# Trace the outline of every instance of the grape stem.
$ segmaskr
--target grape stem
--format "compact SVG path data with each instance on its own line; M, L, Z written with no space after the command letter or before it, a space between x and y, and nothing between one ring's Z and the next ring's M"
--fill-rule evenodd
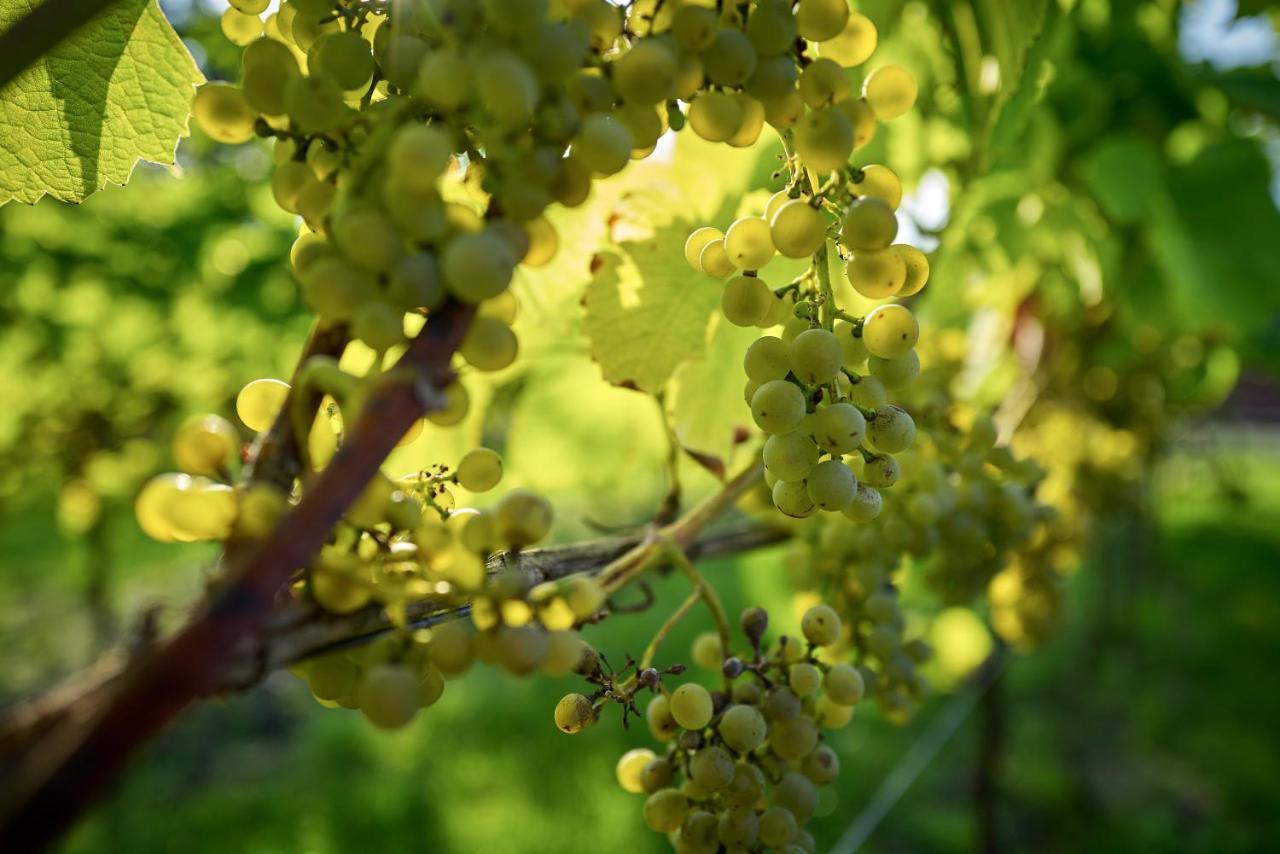
M725 656L729 655L731 640L729 624L724 608L713 586L706 582L686 553L670 539L663 542L663 553L672 563L686 575L694 586L694 592L699 594L708 607L720 638L721 648ZM726 676L725 682L727 691L730 681Z
M646 647L638 665L638 670L643 670L651 667L659 647L666 637L679 621L703 599L703 590L699 587L692 591L676 610L671 613L667 619L654 635Z

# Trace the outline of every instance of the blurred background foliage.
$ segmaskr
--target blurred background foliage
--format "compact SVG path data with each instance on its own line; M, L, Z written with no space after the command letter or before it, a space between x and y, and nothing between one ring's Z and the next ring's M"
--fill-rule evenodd
M1277 11L1267 3L1157 0L866 0L858 6L881 25L879 60L899 60L921 78L921 104L867 147L864 162L888 162L908 187L904 231L932 252L933 279L920 304L943 357L962 359L956 390L1023 422L1020 439L1096 517L1092 546L1072 575L1065 628L1036 654L1018 658L869 839L868 850L971 850L992 837L1006 850L1261 850L1279 838L1280 752L1273 726L1280 694L1265 675L1280 649L1280 397L1280 85ZM287 376L309 325L284 262L295 227L269 200L265 147L220 148L197 136L181 146L179 177L151 168L81 204L0 208L0 701L14 698L91 659L95 649L126 636L145 608L173 621L199 590L207 548L153 545L135 529L130 499L143 478L171 467L165 437L192 412L229 412L238 387L259 376ZM318 851L363 849L479 851L664 850L665 841L644 829L637 803L612 785L614 759L643 737L601 725L568 744L549 721L564 685L477 672L405 733L378 734L352 713L319 709L301 684L281 673L248 695L202 707L151 748L116 794L68 841L67 850ZM641 293L697 286L678 267L688 225L725 221L766 198L778 149L765 143L731 161L682 138L677 148L604 184L590 205L556 215L563 245L555 264L519 279L521 361L503 373L468 379L475 405L462 431L428 430L390 461L396 472L448 461L477 439L505 453L514 485L531 485L556 499L563 540L646 519L665 491L663 422L652 398L606 384L579 303L602 244ZM677 367L668 405L684 443L728 458L733 424L745 421L738 370L743 330L717 324L691 332L694 358ZM828 851L949 701L944 693L911 724L895 728L870 709L833 739L846 770L815 831ZM710 566L731 608L763 603L781 617L792 612L784 555L778 549ZM220 35L215 6L177 0L164 5L209 77L234 77L235 53ZM588 633L603 650L638 650L664 616L657 608ZM996 795L976 794L981 767L995 758ZM701 627L690 622L672 640L676 650ZM690 465L690 491L711 482ZM659 581L660 602L681 595Z

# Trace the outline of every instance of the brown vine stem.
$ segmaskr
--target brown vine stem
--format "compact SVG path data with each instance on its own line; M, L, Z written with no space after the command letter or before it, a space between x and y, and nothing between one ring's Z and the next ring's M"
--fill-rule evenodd
M442 402L439 390L454 378L449 362L475 311L470 307L451 303L438 313L411 344L396 367L412 378L385 384L374 391L343 447L310 485L302 500L261 545L241 558L229 549L226 570L229 583L213 593L187 626L157 648L142 650L113 690L105 691L98 708L88 710L28 749L6 773L0 800L0 850L30 850L47 846L114 781L138 747L213 686L237 643L254 632L271 612L277 595L290 576L307 562L412 423Z

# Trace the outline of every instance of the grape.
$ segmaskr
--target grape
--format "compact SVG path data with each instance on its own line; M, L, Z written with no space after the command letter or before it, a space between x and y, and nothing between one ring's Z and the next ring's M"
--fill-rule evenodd
M710 792L717 792L727 786L732 779L735 769L734 760L726 750L719 746L710 746L699 750L694 754L689 764L690 776L697 785Z
M851 12L841 32L818 46L819 55L830 58L846 68L860 65L870 57L877 47L878 35L874 23L864 15L856 12Z
M854 706L861 700L864 692L864 685L862 677L856 668L846 662L839 662L831 666L824 679L824 690L828 698L839 705L848 706Z
M744 355L744 371L750 379L760 383L783 379L790 370L790 350L787 344L775 336L762 336L750 345Z
M594 49L602 53L606 52L621 34L623 27L622 11L608 2L579 2L574 5L572 15L576 20L586 25L591 35L591 44Z
M310 74L325 77L333 81L340 89L348 91L363 89L368 85L375 69L375 65L368 42L352 29L320 36L308 50L308 70Z
M876 117L864 99L849 98L835 105L834 109L844 115L850 124L852 130L853 148L857 150L870 143L876 135L877 125Z
M844 114L833 109L822 109L807 113L796 123L794 140L796 151L804 165L818 173L823 174L843 168L854 148L853 126Z
M674 843L677 854L715 854L719 848L718 831L718 819L710 812L701 809L692 811L687 815L678 832Z
M402 255L391 271L387 287L387 296L401 308L407 311L422 309L433 311L442 305L446 297L435 256L424 253Z
M716 34L711 43L701 53L702 62L707 76L713 83L721 86L736 87L741 86L752 76L757 64L757 55L748 37L740 31L732 28L721 28Z
M887 395L884 384L874 376L864 376L856 383L852 385L848 395L853 404L869 409L874 409L886 403Z
M311 169L317 179L323 181L331 177L343 163L343 154L336 146L321 138L317 138L308 145L305 157L305 162Z
M856 335L853 324L843 320L836 320L833 326L833 332L836 336L841 346L845 368L856 369L865 362L869 354L861 336L861 331L857 330Z
M220 25L223 33L229 41L238 46L246 46L263 35L263 23L257 14L246 14L234 8L230 8L224 11L220 21Z
M500 482L503 472L503 465L500 455L487 448L479 447L466 452L459 462L455 474L458 482L463 488L476 493L487 492Z
M723 232L716 228L708 226L704 226L694 230L687 239L684 249L686 262L697 271L704 272L701 266L700 257L704 248L713 240L722 240L724 236Z
M501 629L498 636L497 656L499 664L511 674L519 676L529 675L540 667L545 659L550 645L547 632L540 627L528 624L516 627L508 626ZM595 719L592 712L592 719L583 725L582 729Z
M900 357L892 359L886 359L874 356L870 357L868 361L868 366L872 375L880 379L886 388L898 388L910 383L919 375L920 367L918 355L913 350Z
M820 58L809 64L799 76L798 83L798 90L806 105L815 110L831 105L850 97L853 87L843 68L832 59Z
M507 288L513 275L515 263L509 245L492 227L479 232L458 235L448 243L441 258L445 284L451 294L466 303L475 304L498 295Z
M789 670L788 677L788 684L794 693L801 698L806 698L813 695L819 688L822 678L821 672L813 665L805 661L792 666Z
M755 50L762 55L769 56L783 53L791 48L797 37L798 32L796 22L791 10L791 4L782 0L760 0L751 11L747 22L746 33ZM793 62L789 57L785 57L788 62Z
M804 481L793 482L778 480L773 485L771 491L772 500L776 508L785 515L795 518L803 518L813 514L817 508L809 495ZM766 478L773 473L766 471Z
M811 256L825 244L827 223L822 214L804 199L793 199L781 204L771 219L770 232L771 239L778 252L790 258L803 258Z
M655 757L653 751L646 748L635 748L624 753L619 759L615 768L615 773L620 786L629 793L641 793L645 791L642 781L643 770Z
M817 328L807 330L797 335L790 344L790 356L792 372L806 384L817 385L833 381L839 372L843 360L840 346L834 335L828 330Z
M852 501L856 488L856 479L847 465L838 459L830 459L818 463L809 474L807 480L807 491L809 497L815 505L826 511L832 512L841 510Z
M515 129L525 127L532 119L539 95L539 82L527 63L514 54L499 51L491 54L475 65L474 85L478 103L482 105L486 114L504 128Z
M905 450L915 441L915 427L913 419L904 409L893 405L879 407L868 426L868 438L877 449L889 453L894 453Z
M698 267L705 273L713 278L724 279L736 272L736 268L727 253L723 239L712 239L706 243L700 254ZM754 325L752 322L742 325Z
M345 121L351 112L343 100L341 89L330 79L322 77L299 76L291 77L284 88L284 103L291 122L299 129L308 133L326 133L335 129Z
M727 144L734 147L743 148L753 145L757 140L764 126L766 117L764 105L755 98L743 93L732 93L741 108L741 120L737 131L727 140Z
M879 120L888 120L903 115L913 106L917 96L917 84L912 74L901 66L887 65L875 69L863 82L863 96Z
M683 5L675 10L671 25L671 34L679 45L689 51L699 51L710 45L719 29L715 13L710 9L689 5Z
M386 663L374 666L364 674L357 690L357 701L364 716L374 725L383 729L399 729L414 719L420 706L420 693L419 678L408 668L401 664Z
M381 212L373 208L360 207L347 210L335 216L330 231L336 248L355 266L372 273L385 273L391 269L402 253L401 239L392 222Z
M471 666L476 654L475 636L469 625L461 621L443 623L433 628L431 644L429 651L431 661L444 675L453 676L462 674Z
M243 13L253 15L258 15L266 11L269 5L269 0L231 0L230 5L234 8Z
M650 702L647 707L644 715L652 736L658 741L663 742L673 741L678 733L679 727L671 713L669 700L667 696L658 693Z
M699 666L712 671L719 671L725 656L719 635L715 632L703 632L696 637L691 648L691 656L694 662Z
M474 319L470 325L457 351L467 362L478 370L488 372L501 370L513 363L517 355L518 345L516 336L508 326L495 318L481 316Z
M772 752L784 760L799 759L811 751L816 745L818 737L817 728L812 718L801 713L789 718L775 721L770 730L768 741Z
M805 113L805 107L802 99L797 91L792 90L780 96L763 100L766 122L778 130L785 130L795 128Z
M802 481L817 463L819 451L817 447L809 437L799 431L771 436L764 445L763 454L764 463L771 472L782 481Z
M879 492L865 483L860 482L857 486L853 500L842 511L843 515L851 521L861 524L872 521L880 515L882 504L882 499Z
M727 282L722 293L721 307L724 315L732 324L743 327L759 325L764 321L769 312L774 300L773 294L765 283L755 276L736 276ZM704 258L711 247L717 245L721 241L713 241L704 252Z
M689 125L697 135L710 142L724 142L731 138L741 126L743 117L741 104L731 95L720 91L705 91L698 95L689 106L687 117Z
M431 106L446 112L459 109L471 99L471 64L454 48L444 48L429 52L419 66L416 80L413 87L413 94Z
M765 433L776 434L789 432L799 426L805 415L805 398L803 392L795 385L782 379L768 381L762 384L752 397L751 406L753 420Z
M870 486L878 488L889 488L897 482L900 474L900 468L895 458L886 454L877 454L866 460L863 470L863 481Z
M416 79L419 66L429 50L425 41L414 34L398 33L383 41L381 36L375 36L374 49L382 75L399 90L406 91L411 89Z
M809 780L818 785L828 785L835 782L839 774L840 764L838 755L829 746L821 745L802 760L801 771Z
M896 210L900 205L903 193L901 181L887 166L873 164L862 167L862 180L853 185L854 190L864 196L881 200L891 208Z
M889 250L896 253L903 259L906 275L904 283L897 295L903 297L911 296L921 291L927 282L929 274L929 263L927 257L917 248L908 244L896 244Z
M194 480L186 474L163 474L150 479L139 493L135 501L135 517L141 529L151 538L160 542L188 541L192 539L172 520L170 511L174 503L181 494L193 487Z
M784 775L781 781L773 789L773 800L775 804L788 810L794 814L798 822L805 822L810 818L818 803L817 790L811 781L801 773L790 771Z
M913 349L919 338L919 325L910 310L903 306L895 304L881 305L868 314L865 320L862 337L867 349L872 356L889 359L898 358L904 356Z
M730 848L727 850L748 850L757 841L759 829L759 821L753 809L740 807L729 809L721 813L718 824L717 834L720 841Z
M376 298L378 289L376 281L372 275L355 267L338 257L325 257L310 265L301 277L302 292L309 306L327 322L340 322L350 319L362 305Z
M734 705L725 711L721 719L718 730L726 745L740 753L750 753L763 744L768 732L765 719L757 709L748 705Z
M402 182L412 189L421 191L434 189L437 181L448 165L452 155L453 143L449 134L435 125L412 123L402 126L393 136L386 155L388 172L394 182Z
M261 38L248 45L242 55L242 82L244 99L252 109L267 115L278 116L286 113L285 98L285 88L289 80L299 73L297 62L292 52L284 44L269 38Z
M653 793L646 801L643 812L645 822L652 830L662 833L670 833L680 828L688 812L688 801L684 795L672 788L664 788Z
M850 12L847 0L800 0L796 12L796 19L799 33L804 39L814 42L824 42L839 35L846 25Z
M232 460L238 456L240 441L235 429L227 420L216 414L190 418L177 430L172 443L174 460L180 468L189 473L211 475L218 475L226 471Z
M428 663L419 681L419 708L426 708L435 704L444 693L444 677L438 669Z
M819 446L834 455L841 455L851 453L861 445L866 433L866 420L856 406L842 402L818 410L815 415L814 424L814 438Z
M271 427L284 404L290 389L289 383L274 379L260 379L251 382L242 388L236 399L236 412L242 423L255 432L264 432Z
M764 102L773 102L791 95L796 95L803 109L803 101L798 97L797 88L799 76L795 62L790 56L774 56L762 60L758 65L755 73L745 88L748 93Z
M193 100L191 108L194 119L203 131L216 141L228 144L236 144L245 142L254 137L256 115L248 103L241 89L231 84L216 82L208 82L199 87Z
M626 126L609 115L596 113L585 119L573 145L573 150L580 161L599 175L611 175L618 172L627 165L634 142Z
M307 674L310 689L317 699L335 701L349 694L355 689L360 676L359 670L355 664L341 655L329 655L311 663Z
M530 545L544 538L549 531L552 523L552 508L544 497L525 490L515 490L503 496L495 507L499 529L504 540L512 546L525 546Z
M865 196L854 201L845 212L841 226L841 242L850 250L883 250L890 246L897 233L898 224L892 208L881 199Z
M839 638L841 627L841 621L837 613L830 606L823 604L817 604L808 609L802 618L801 626L803 634L813 644L819 646L828 646L835 643Z
M651 793L670 786L673 781L674 772L670 761L662 757L654 757L641 769L640 778L644 792Z
M828 729L840 729L847 725L852 719L854 711L853 707L841 705L833 701L828 694L818 698L815 708L816 713L819 717L822 727Z
M572 693L564 696L558 703L554 712L555 725L565 734L574 734L582 731L595 722L596 715L591 700L583 694Z
M595 615L606 602L606 593L596 579L579 575L575 575L564 580L565 600L576 618L585 620Z
M675 84L678 67L676 55L664 42L654 39L644 39L637 42L613 64L613 84L624 101L644 105L658 104L670 97Z
M852 287L861 295L870 299L885 299L899 292L906 281L906 268L902 255L898 252L890 249L878 251L857 251L845 266L845 275Z
M710 722L713 714L713 704L709 692L703 687L695 683L685 683L677 688L671 695L669 702L672 717L679 726L686 730L700 730Z

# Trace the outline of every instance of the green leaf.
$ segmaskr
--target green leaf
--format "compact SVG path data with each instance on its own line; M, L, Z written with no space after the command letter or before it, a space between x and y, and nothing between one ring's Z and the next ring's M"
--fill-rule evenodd
M1055 73L1054 65L1050 59L1065 28L1060 8L1057 3L1050 3L1043 19L1030 33L1033 39L1022 58L1015 59L1016 51L1008 49L1010 66L1001 61L1001 78L1005 85L1000 99L991 112L989 150L991 160L996 160L1003 153L1016 145L1036 104L1040 102ZM1024 38L1028 31L1018 29ZM1023 21L1022 26L1030 26L1030 21ZM1008 88L1016 80L1016 87Z
M121 0L70 36L0 92L0 205L13 199L32 204L45 194L77 203L108 183L125 184L138 160L172 164L178 138L185 135L194 86L204 80L193 59L153 0ZM7 30L37 5L29 0L0 0L0 31Z
M734 434L736 428L751 426L751 414L743 395L746 377L742 367L743 355L749 345L761 335L761 329L735 327L722 317L718 317L705 357L679 366L672 380L674 395L669 409L677 436L684 447L714 456L727 462L735 445Z
M1081 172L1093 195L1108 215L1120 224L1133 224L1149 214L1157 197L1163 190L1162 162L1160 154L1147 139L1134 133L1124 133L1106 138L1086 153L1081 162Z

